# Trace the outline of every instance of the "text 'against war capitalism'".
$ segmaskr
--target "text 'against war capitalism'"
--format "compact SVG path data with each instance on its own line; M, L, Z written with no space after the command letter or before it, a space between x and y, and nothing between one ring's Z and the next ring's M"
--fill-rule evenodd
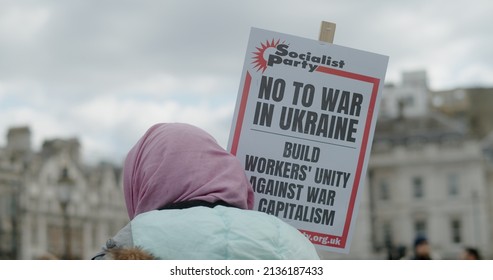
M253 155L245 155L245 170L256 174L249 177L250 181L256 193L264 195L259 201L257 210L287 219L333 226L337 211L331 209L336 198L337 189L346 189L350 183L351 173L338 170L328 169L311 165L318 162L320 155L320 148L285 141L284 145L283 158L301 161L306 163L299 163L283 160L279 160ZM290 180L297 180L296 184ZM285 202L287 198L290 202Z

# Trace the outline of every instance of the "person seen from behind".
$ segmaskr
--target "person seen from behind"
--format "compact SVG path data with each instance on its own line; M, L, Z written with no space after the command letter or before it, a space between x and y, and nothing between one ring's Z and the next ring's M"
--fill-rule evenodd
M481 260L481 256L478 249L471 247L465 247L462 256L463 261L464 260Z
M125 160L123 170L123 187L126 206L130 222L113 237L108 240L100 253L92 259L320 259L314 247L301 232L276 217L252 210L254 202L254 192L238 159L220 147L214 138L206 132L192 125L177 123L162 123L151 126L129 152Z
M425 260L440 259L438 255L432 254L431 250L430 245L427 238L423 235L419 235L414 239L414 243L413 250L409 255L403 257L402 260Z

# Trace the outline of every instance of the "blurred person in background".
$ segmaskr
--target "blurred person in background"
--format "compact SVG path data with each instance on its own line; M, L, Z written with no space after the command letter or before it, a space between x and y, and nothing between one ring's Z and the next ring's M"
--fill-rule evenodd
M123 170L123 184L125 200L128 214L131 221L112 238L108 240L101 253L92 259L278 259L320 259L315 248L305 236L295 228L274 216L252 210L254 202L254 191L238 159L220 147L214 138L206 132L192 125L176 123L168 123L151 126L129 152L125 160Z
M481 260L481 256L478 249L471 247L465 247L463 251L462 256L461 256L463 260Z
M404 258L402 259L415 260L428 260L439 259L439 257L431 252L431 248L427 238L422 235L420 235L415 238L414 243L414 249L411 255Z
M414 255L413 259L416 260L431 260L431 253L430 246L426 237L422 236L418 236L415 240L414 245Z

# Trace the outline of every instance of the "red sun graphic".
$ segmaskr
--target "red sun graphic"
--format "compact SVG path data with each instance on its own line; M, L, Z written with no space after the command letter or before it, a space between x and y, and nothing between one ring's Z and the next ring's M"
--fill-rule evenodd
M265 52L270 48L276 48L278 44L279 45L280 41L279 38L276 42L273 38L272 41L267 40L265 43L261 43L261 47L256 47L257 51L258 52L253 52L254 56L252 57L254 60L251 64L255 64L254 68L258 68L257 71L262 71L263 74L266 69L267 69L267 61L264 56Z

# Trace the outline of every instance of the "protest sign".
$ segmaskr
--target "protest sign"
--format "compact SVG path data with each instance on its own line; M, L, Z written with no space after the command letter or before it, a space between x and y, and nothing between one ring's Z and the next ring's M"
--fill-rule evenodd
M330 251L348 253L369 157L380 97L389 57L355 49L256 28L252 28L249 40L228 146L228 150L240 160L255 191L255 209L276 216L297 228L317 247Z

